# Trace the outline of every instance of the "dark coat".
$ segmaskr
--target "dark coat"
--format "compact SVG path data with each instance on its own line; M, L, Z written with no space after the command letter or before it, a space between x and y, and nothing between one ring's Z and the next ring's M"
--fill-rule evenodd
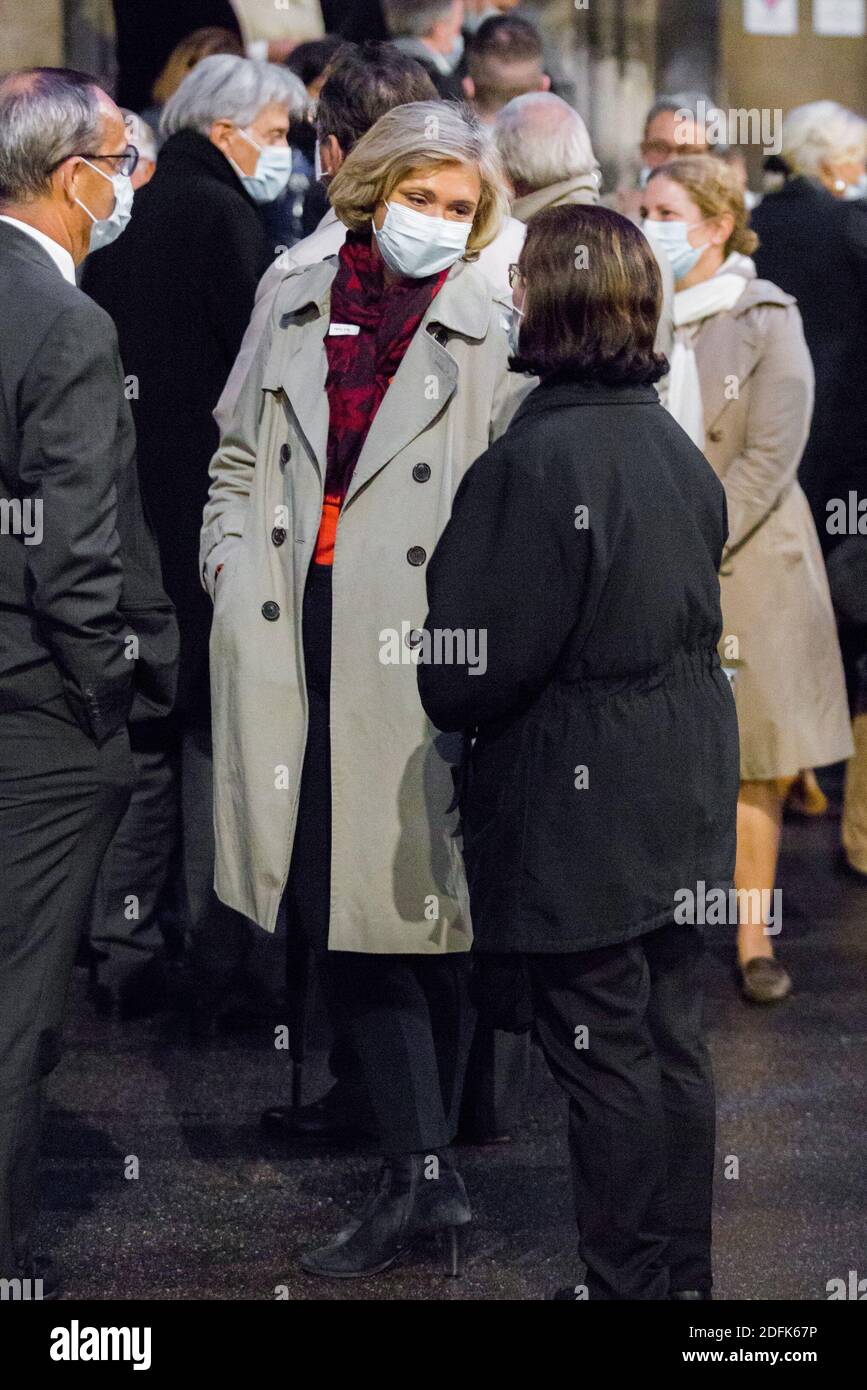
M492 951L567 952L623 942L673 919L678 889L728 885L734 868L739 739L733 699L716 651L722 627L717 573L727 532L724 492L705 459L661 405L651 386L613 388L561 380L540 385L524 402L504 436L476 462L458 490L452 515L428 567L428 632L436 655L436 630L487 633L486 670L434 661L418 666L423 706L437 727L476 735L462 797L464 844L476 946Z
M179 641L172 606L162 586L156 542L143 513L136 471L134 430L124 388L115 330L110 318L76 287L65 280L47 252L24 231L0 222L0 491L5 515L13 516L15 503L41 504L42 535L31 545L6 522L0 538L0 710L34 707L63 692L85 733L101 744L128 719L146 719L166 714L172 706Z
M82 287L111 314L117 327L124 371L135 379L131 388L142 490L156 529L166 587L176 606L181 633L181 670L177 705L182 710L208 707L207 654L212 605L202 589L197 564L199 530L209 482L208 467L220 438L212 413L236 356L251 313L258 282L273 255L257 209L222 153L201 134L182 130L163 145L154 178L136 194L130 225L114 243L87 259Z
M214 26L231 30L241 39L240 25L230 0L139 0L113 0L118 68L116 99L120 105L139 112L152 104L152 86L177 43L198 29Z
M809 439L801 461L799 478L811 505L822 545L827 551L836 541L828 535L826 501L833 497L845 498L851 488L864 495L867 490L867 393L863 390L865 346L867 342L867 202L843 202L806 178L794 178L777 193L767 195L752 214L752 224L762 243L754 257L759 276L771 281L796 298L815 371L815 407Z

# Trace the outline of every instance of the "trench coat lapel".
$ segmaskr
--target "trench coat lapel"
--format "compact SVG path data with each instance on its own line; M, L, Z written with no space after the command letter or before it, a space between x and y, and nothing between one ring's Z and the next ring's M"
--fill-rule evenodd
M336 258L329 258L302 277L289 276L280 289L277 310L279 328L287 330L292 322L297 325L297 331L288 334L285 347L270 358L262 382L263 390L284 391L323 480L326 472L329 408L325 389L328 367L324 341L329 324L330 289L337 267Z
M427 428L445 409L457 386L458 370L455 359L431 332L438 326L474 339L484 339L489 321L490 303L484 282L477 277L464 275L465 264L458 263L427 311L376 414L364 444L347 493L345 505L385 466Z
M696 346L696 354L704 413L705 429L710 430L733 398L731 390L731 376L736 377L740 393L755 368L762 348L761 337L753 316L748 311L760 303L788 304L795 301L777 287L761 281L751 281L732 312L719 314L701 325Z

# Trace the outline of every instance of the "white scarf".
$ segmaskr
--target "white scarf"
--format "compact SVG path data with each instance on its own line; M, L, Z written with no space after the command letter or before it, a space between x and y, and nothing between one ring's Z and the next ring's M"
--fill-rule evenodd
M699 376L694 347L695 325L717 313L729 311L736 305L755 273L753 261L735 251L726 260L715 275L707 280L675 294L673 307L675 335L666 405L669 411L701 450L705 448L705 423Z

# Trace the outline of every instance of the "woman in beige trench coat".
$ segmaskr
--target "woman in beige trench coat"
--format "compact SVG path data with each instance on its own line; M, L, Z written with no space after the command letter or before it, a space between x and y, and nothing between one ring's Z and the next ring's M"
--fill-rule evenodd
M844 679L824 564L809 508L796 474L809 430L813 400L813 372L795 300L770 282L759 280L749 255L758 241L749 229L741 191L729 169L712 156L679 159L655 171L645 189L646 231L667 247L676 273L675 340L668 406L706 455L726 487L730 536L720 572L724 628L720 651L733 682L740 729L741 767L736 874L739 964L744 995L758 1003L784 998L792 985L788 973L774 956L772 937L780 931L779 894L774 895L783 803L799 772L850 757L852 746Z
M212 467L213 481L202 533L201 568L215 601L211 646L218 895L271 931L282 899L312 945L335 1029L358 1058L385 1164L365 1217L301 1260L307 1273L346 1278L382 1271L425 1234L447 1233L448 1268L455 1273L470 1213L462 1181L448 1158L467 1047L466 970L471 934L454 803L462 751L459 737L438 735L424 714L417 691L418 642L426 614L425 571L464 473L509 420L526 379L507 376L509 303L471 262L497 232L505 205L499 168L481 129L466 111L440 102L419 102L391 110L359 142L330 185L330 202L350 230L340 255L289 274L276 298L270 324ZM450 633L441 658L484 663L483 635Z

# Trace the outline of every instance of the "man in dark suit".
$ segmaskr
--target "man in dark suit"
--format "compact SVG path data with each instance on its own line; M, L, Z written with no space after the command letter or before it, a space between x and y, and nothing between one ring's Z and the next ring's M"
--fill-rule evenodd
M172 607L162 588L156 548L142 511L135 466L134 435L112 321L75 285L75 271L95 237L104 243L122 227L128 194L124 182L133 163L120 110L84 75L57 69L33 69L0 80L0 883L0 1278L43 1278L46 1296L52 1287L30 1244L38 1147L41 1080L58 1061L63 1004L78 941L102 856L129 798L133 776L126 719L164 714L171 706L178 642Z

